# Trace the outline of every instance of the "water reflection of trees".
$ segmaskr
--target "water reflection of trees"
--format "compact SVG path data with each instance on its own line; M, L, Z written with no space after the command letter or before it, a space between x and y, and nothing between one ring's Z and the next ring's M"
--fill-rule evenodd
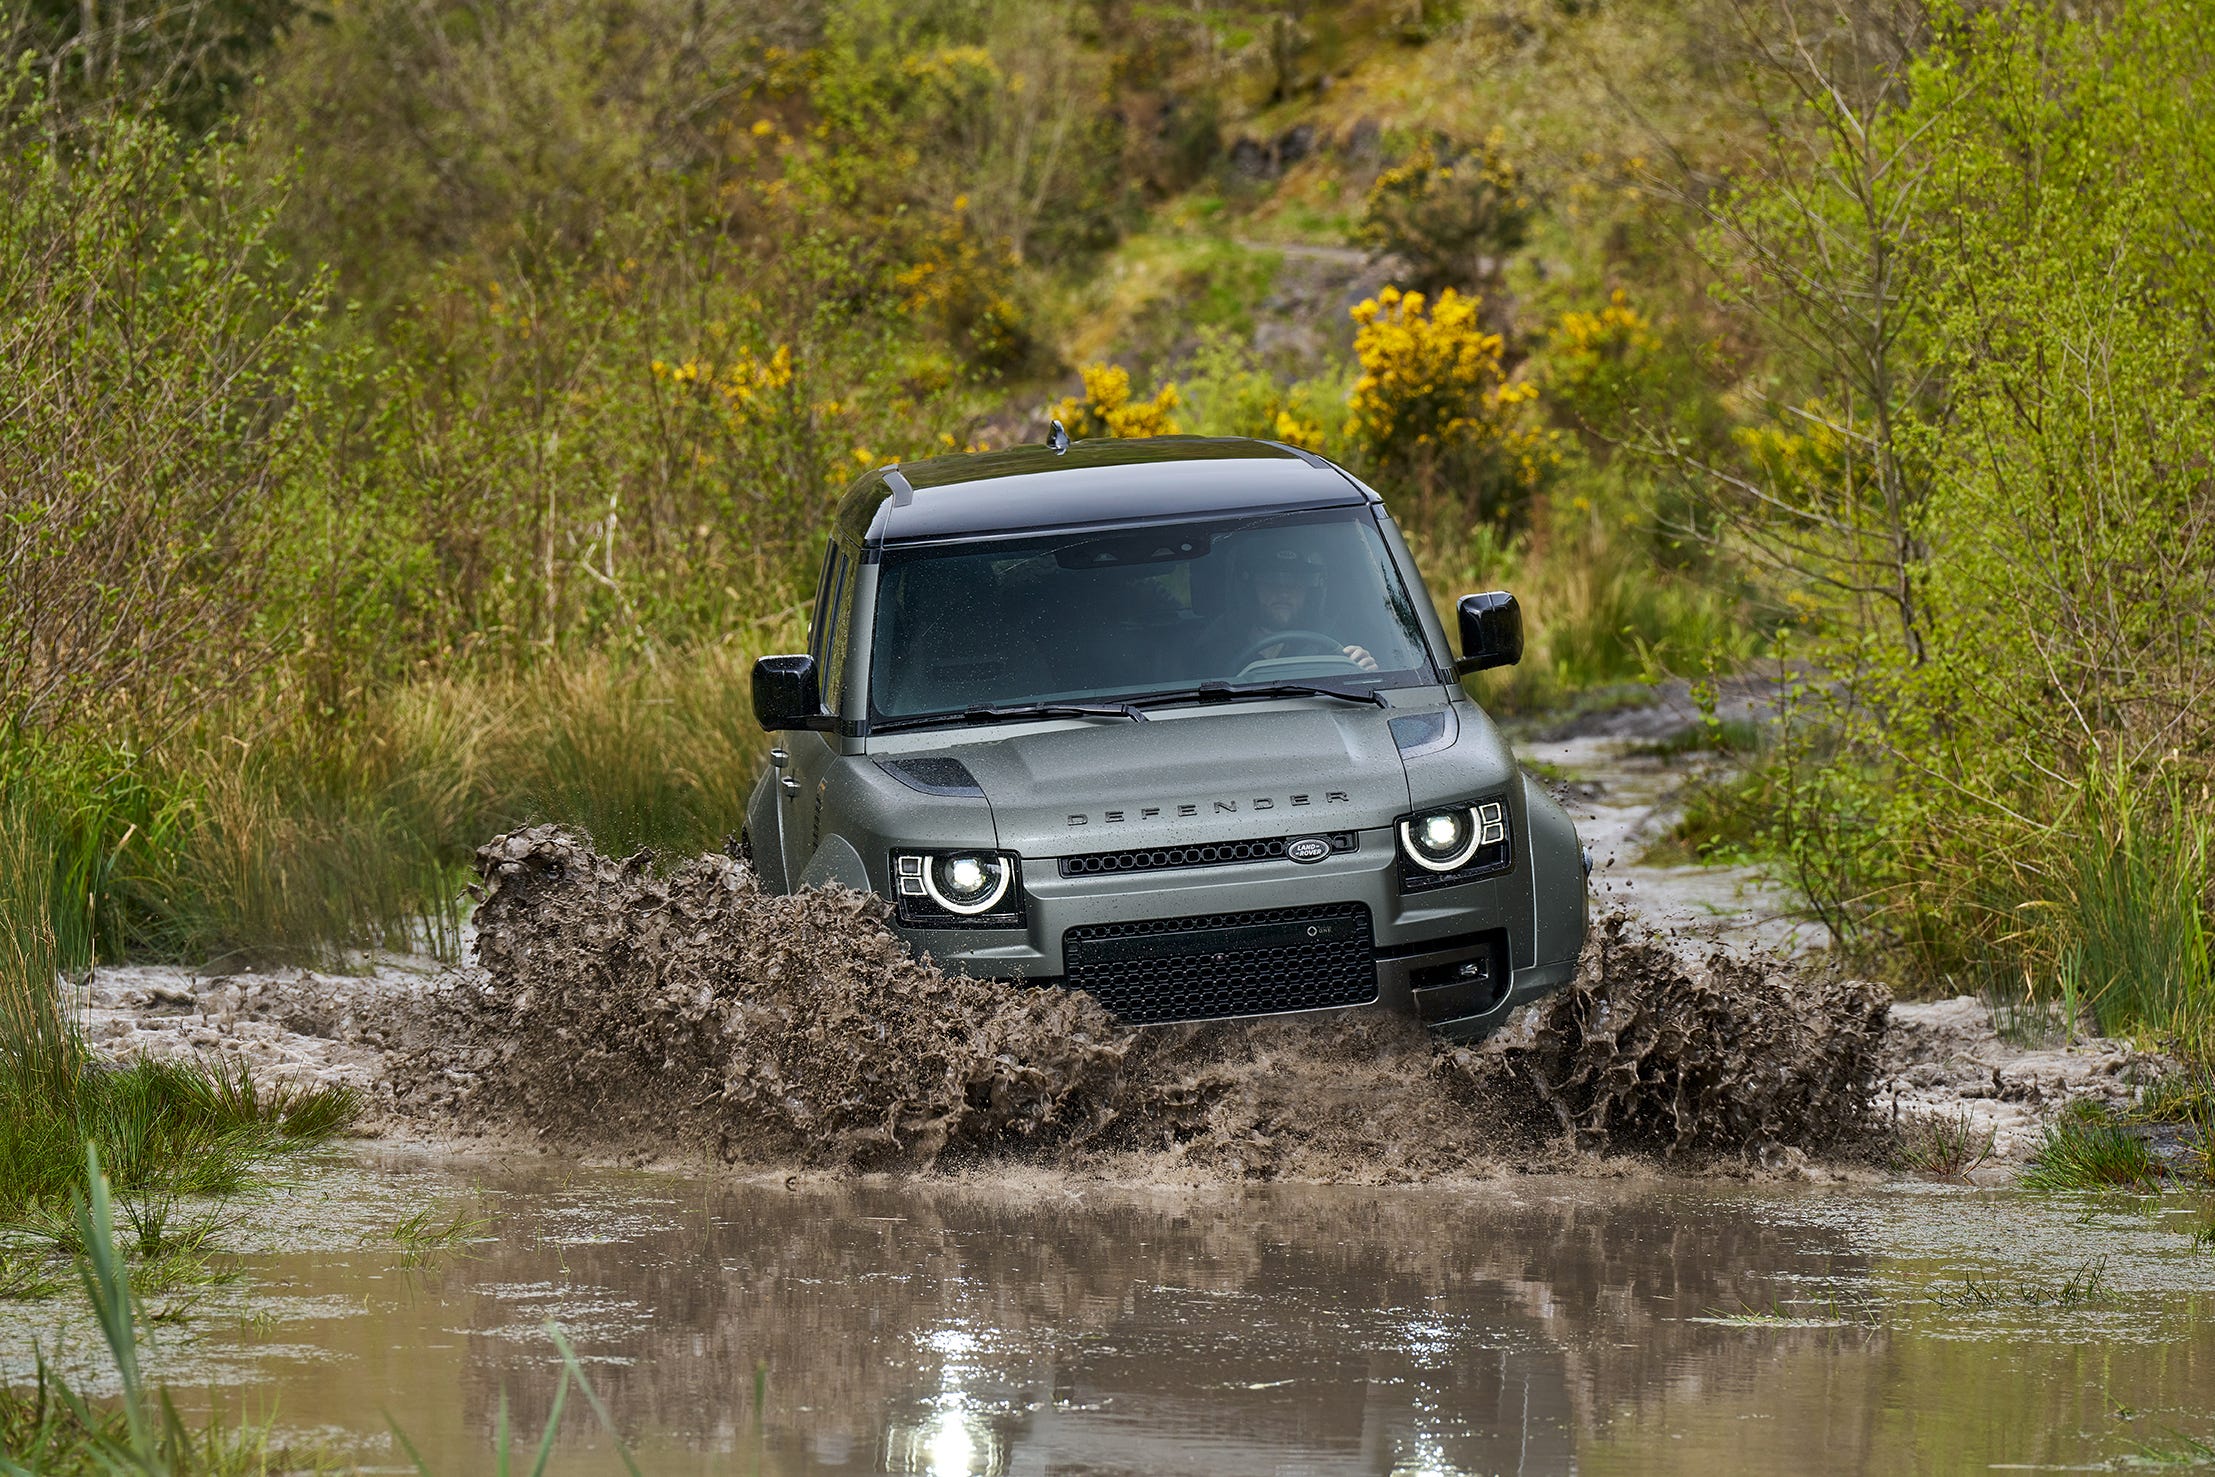
M502 1245L470 1275L486 1289L557 1281L570 1308L617 1310L586 1322L578 1340L621 1427L686 1446L757 1448L771 1471L853 1466L925 1471L1108 1465L1269 1469L1296 1453L1307 1467L1349 1471L1543 1469L1565 1464L1577 1432L1691 1386L1747 1381L1780 1343L1689 1318L1778 1305L1804 1295L1799 1278L1859 1270L1842 1236L1695 1194L1519 1181L1469 1192L1259 1189L1144 1195L1105 1191L1017 1193L943 1185L717 1189L663 1228L594 1245L530 1246L529 1212L504 1224ZM543 1419L551 1382L510 1337L477 1335L469 1362L471 1416L487 1422L503 1389L524 1430ZM477 1293L476 1326L512 1329L522 1315L491 1291ZM1830 1328L1780 1336L1803 1345L1867 1336Z

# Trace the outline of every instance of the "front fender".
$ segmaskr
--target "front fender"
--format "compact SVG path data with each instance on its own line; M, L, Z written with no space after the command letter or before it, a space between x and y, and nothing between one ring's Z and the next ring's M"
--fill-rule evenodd
M750 795L746 811L745 826L755 870L766 890L773 893L790 892L789 880L785 874L781 829L782 820L774 771L765 771Z
M1563 808L1526 772L1523 777L1531 869L1531 903L1533 915L1534 967L1565 966L1572 970L1584 944L1589 894L1581 847L1573 823Z
M837 884L859 891L871 891L871 885L867 868L859 854L843 835L832 834L824 839L800 877L798 886L805 887Z

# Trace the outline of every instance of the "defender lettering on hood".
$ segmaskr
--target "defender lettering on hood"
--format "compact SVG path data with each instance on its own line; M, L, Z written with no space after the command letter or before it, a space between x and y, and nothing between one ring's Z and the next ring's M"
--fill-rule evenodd
M771 891L829 884L877 893L898 936L943 968L1087 991L1125 1022L1148 1023L1380 1007L1467 1039L1573 975L1584 932L1584 873L1574 829L1556 802L1519 771L1510 748L1458 679L1520 658L1521 613L1504 591L1462 599L1460 658L1379 495L1315 453L1243 438L1066 439L1050 443L882 468L859 479L842 503L811 611L810 650L756 664L755 714L779 739L748 804L742 850Z
M1077 827L1095 823L1118 824L1136 820L1153 820L1167 817L1192 818L1206 814L1235 815L1240 813L1242 801L1235 799L1215 799L1208 801L1179 802L1168 806L1149 806L1104 810L1095 816L1074 812L1067 817L1067 826ZM1290 810L1305 807L1351 804L1352 796L1342 789L1314 792L1298 792L1282 797L1281 804ZM1277 797L1254 797L1243 802L1249 814L1276 810L1281 802Z

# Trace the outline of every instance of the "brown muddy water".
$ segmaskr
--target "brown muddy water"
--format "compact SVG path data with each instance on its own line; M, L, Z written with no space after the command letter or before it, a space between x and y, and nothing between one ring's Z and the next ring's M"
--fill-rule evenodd
M1016 1171L995 1181L813 1178L760 1182L578 1167L528 1158L477 1164L376 1150L322 1164L231 1231L237 1282L202 1294L154 1331L153 1368L194 1403L274 1416L290 1439L381 1471L403 1470L388 1414L438 1473L489 1471L500 1403L534 1445L560 1371L543 1322L562 1324L647 1473L1347 1473L1880 1471L2123 1466L2215 1437L2215 1255L2193 1249L2190 1213L2171 1202L2042 1199L2003 1189L1925 1184L1819 1189L1643 1179L1512 1177L1457 1189L1273 1186L1134 1189ZM89 1372L90 1335L41 1307L0 1312L0 1375L24 1374L34 1338ZM423 1209L487 1221L461 1251L410 1254L390 1233ZM619 1471L600 1425L572 1399L556 1470Z

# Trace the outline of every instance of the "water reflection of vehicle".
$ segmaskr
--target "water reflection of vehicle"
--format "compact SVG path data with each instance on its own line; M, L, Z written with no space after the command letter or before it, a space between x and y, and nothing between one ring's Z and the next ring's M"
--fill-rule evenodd
M950 967L1087 988L1126 1020L1145 1022L1382 1005L1458 1034L1475 1034L1572 975L1585 924L1584 864L1570 820L1516 765L1508 746L1458 677L1520 659L1522 622L1512 597L1497 591L1461 601L1459 660L1379 495L1319 456L1266 442L1174 437L1025 447L878 469L847 493L829 541L807 653L763 659L754 676L756 716L781 738L747 808L746 845L766 885L780 890L833 882L885 895L900 934Z
M1813 1268L1848 1276L1860 1262L1832 1231L1784 1233L1745 1208L1658 1203L1650 1193L1583 1186L1564 1196L1284 1188L1214 1196L1006 1195L949 1188L719 1189L665 1233L561 1250L571 1297L588 1318L631 1307L635 1326L590 1341L593 1374L621 1426L654 1450L741 1452L770 1472L1020 1473L1054 1471L1441 1473L1568 1470L1579 1443L1620 1412L1678 1389L1689 1371L1728 1385L1778 1350L1686 1315L1759 1303ZM525 1429L544 1415L514 1371L527 1354L507 1333L474 1339L471 1383L486 1424L504 1391ZM529 1258L496 1252L508 1262L469 1270L497 1289L545 1287ZM766 1400L752 1404L757 1368Z

